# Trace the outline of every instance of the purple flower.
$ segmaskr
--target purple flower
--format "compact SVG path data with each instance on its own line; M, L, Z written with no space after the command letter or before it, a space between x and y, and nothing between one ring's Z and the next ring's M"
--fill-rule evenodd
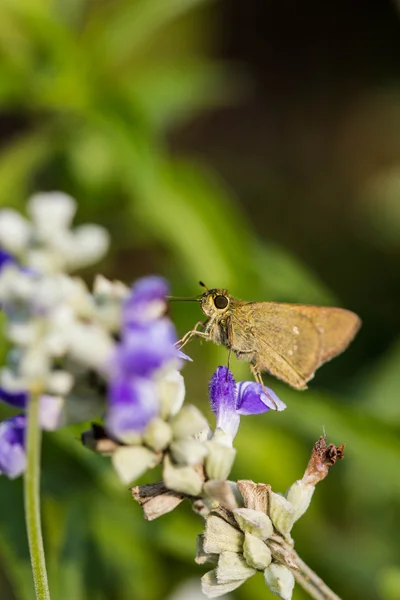
M286 406L269 387L267 388L259 383L252 381L243 381L238 383L237 388L237 410L238 414L243 415L260 414L266 412L270 409L280 411L284 410Z
M64 423L65 409L65 399L62 397L49 394L43 394L39 400L39 423L41 428L48 431L53 431L59 428ZM29 398L28 392L24 390L13 391L7 390L4 386L0 388L0 399L11 406L22 409L25 409Z
M152 323L154 320L164 316L167 308L166 297L169 292L169 284L165 279L157 276L149 276L139 280L132 286L130 295L126 301L123 308L123 321L126 328Z
M107 428L113 436L122 440L129 440L129 435L142 433L152 418L158 414L160 408L156 380L162 370L174 365L179 367L181 355L175 345L177 337L174 326L165 315L167 306L166 299L169 289L167 281L160 277L152 276L138 280L132 287L131 292L124 304L121 332L121 341L117 346L111 365L111 378L109 384L109 408L107 416Z
M172 323L167 318L162 318L154 321L145 326L141 326L131 327L125 334L122 341L117 350L116 359L117 363L122 371L128 373L130 377L135 376L148 377L165 364L171 361L178 358L178 351L174 345L177 339L175 329Z
M219 366L210 379L209 392L211 407L217 418L216 427L223 430L234 438L238 429L241 415L259 414L267 411L271 409L276 410L283 410L287 407L276 395L273 391L256 382L248 381L244 381L236 384L234 377L227 367Z
M0 387L0 400L8 404L17 408L25 408L28 397L28 393L24 390L14 391L9 391L4 387Z
M4 250L5 249L0 248L0 272L6 264L16 264L16 260L11 254Z
M236 383L232 373L226 367L220 366L215 371L210 380L209 389L209 393L212 411L216 414L217 419L216 423L216 427L222 429L234 438L238 429L240 421L240 417L236 410L237 402L237 396Z
M143 431L150 420L155 417L158 411L158 403L156 391L154 383L148 379L136 377L131 379L121 379L112 381L109 388L109 410L107 418L107 429L114 436L121 439L128 439L130 434Z
M4 474L12 479L18 477L24 472L26 465L25 442L25 433L26 419L24 415L17 415L0 423L0 474Z

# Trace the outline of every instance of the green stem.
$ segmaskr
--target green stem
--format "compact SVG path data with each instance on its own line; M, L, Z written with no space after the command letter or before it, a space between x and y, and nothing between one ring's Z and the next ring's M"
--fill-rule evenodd
M38 423L39 403L39 396L33 394L29 400L27 410L26 448L27 460L27 466L24 481L25 516L26 520L27 532L36 597L37 600L50 600L50 595L47 576L41 527L40 506L40 465L41 443L41 430Z

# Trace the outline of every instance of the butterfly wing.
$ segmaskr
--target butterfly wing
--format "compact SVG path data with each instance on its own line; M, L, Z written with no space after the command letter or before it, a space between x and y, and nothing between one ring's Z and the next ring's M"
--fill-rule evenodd
M307 316L297 313L289 306L278 303L257 302L248 304L233 311L231 317L232 339L232 346L239 358L248 359L259 371L266 371L297 389L303 389L307 387L306 382L311 379L319 363L321 351L320 335L317 329Z
M259 371L265 371L289 384L296 389L306 389L307 383L313 376L318 367L344 350L353 338L360 325L360 320L354 313L342 309L290 304L257 302L253 303L240 303L231 314L232 348L239 351L239 358L247 358Z
M353 340L361 325L361 319L353 312L342 308L320 307L305 305L293 305L286 305L290 306L311 320L318 330L321 336L321 350L320 365L330 360L345 350L352 340Z

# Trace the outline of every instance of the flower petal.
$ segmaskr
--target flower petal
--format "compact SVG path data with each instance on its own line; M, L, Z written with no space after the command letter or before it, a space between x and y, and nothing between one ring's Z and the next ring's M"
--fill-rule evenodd
M168 319L163 318L145 326L132 328L126 334L116 353L116 362L120 368L131 376L139 376L148 377L165 364L176 359L178 355L178 351L174 344L176 340L176 335L174 326Z
M211 378L209 386L209 395L212 409L217 418L216 427L221 429L227 433L233 438L236 434L239 426L240 419L239 415L236 411L236 384L233 376L227 367L219 366L214 373Z
M238 414L243 415L258 414L266 412L271 409L280 411L285 409L286 405L281 401L271 389L265 387L258 383L250 381L244 381L238 383L237 390L237 410Z
M16 260L13 255L12 255L6 251L4 249L0 248L0 271L7 264L12 263L10 264L15 264Z
M36 227L40 230L44 229L48 230L66 228L70 226L76 211L77 205L76 201L70 196L62 192L57 191L53 192L44 192L35 194L31 196L28 202L28 211L34 222Z
M25 442L24 444L26 420L24 415L17 415L0 423L0 474L4 474L12 479L18 477L24 472L26 465Z
M109 394L110 406L106 421L108 431L117 438L123 441L127 439L130 433L136 434L142 432L153 417L157 415L159 409L159 405L155 383L143 378L134 378L129 380L123 379L117 379L111 382L109 389Z
M25 408L28 396L27 390L12 391L8 390L4 387L0 387L0 400L12 406L19 408Z
M164 316L167 308L166 296L169 294L169 284L164 278L157 276L150 276L138 280L132 288L131 293L124 306L124 322L127 327L147 323Z
M108 250L110 242L109 234L105 228L95 224L86 224L77 227L72 233L68 257L68 266L74 269L85 267L101 260Z
M28 221L16 211L12 209L5 208L0 211L0 244L12 253L20 254L24 251L28 242L31 231L31 227Z
M49 431L53 431L65 424L64 419L65 399L60 396L56 396L45 394L40 397L39 404L39 422L42 429Z

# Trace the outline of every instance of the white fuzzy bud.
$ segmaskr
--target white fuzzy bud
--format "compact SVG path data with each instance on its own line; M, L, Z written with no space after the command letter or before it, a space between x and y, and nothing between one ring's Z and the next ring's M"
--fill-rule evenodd
M219 583L217 579L217 571L215 568L214 570L207 572L201 579L202 592L209 598L215 598L226 594L236 589L242 585L246 579L237 581L238 580L231 581L228 583Z
M186 405L169 421L175 438L176 439L192 436L202 431L207 428L208 424L205 418L197 408L191 405Z
M264 576L266 584L272 593L278 596L284 600L291 600L295 582L294 577L290 570L286 566L272 562L264 571Z
M160 405L161 417L164 419L169 419L179 412L183 404L185 396L185 385L183 376L175 369L173 369L164 374L162 378L158 380L157 385L158 393L160 400Z
M204 552L211 554L219 554L225 551L242 552L244 539L244 534L217 515L212 514L207 518L204 539Z
M163 480L166 487L172 490L194 496L198 496L202 490L203 480L199 473L190 466L178 466L173 464L169 456L167 454L164 458L163 467Z
M251 509L245 508L239 508L234 511L234 517L240 528L243 532L247 532L263 540L269 538L273 532L273 525L270 518L265 513Z
M216 575L219 583L227 583L238 580L243 581L254 575L257 571L248 565L246 561L242 555L235 552L230 552L229 551L221 553L218 563Z
M208 454L206 458L205 465L206 471L209 478L212 479L226 480L228 478L236 456L236 451L232 446L232 440L231 436L220 429L217 429L213 438L204 443L208 450Z
M191 438L185 438L173 442L170 447L171 454L175 462L180 465L195 465L202 462L207 453L206 447L200 442Z
M129 484L143 474L149 469L154 467L157 463L157 458L155 454L146 448L139 446L132 447L122 446L115 451L112 456L112 463L122 483Z
M66 371L61 370L57 370L51 372L48 377L47 388L50 393L55 394L60 396L64 396L68 395L71 390L74 383L74 378L71 373Z
M289 533L293 527L295 510L290 502L285 498L279 494L272 492L270 494L270 504L269 511L270 517L274 525L279 532L285 535Z
M257 537L249 533L245 533L245 538L243 546L243 554L248 565L258 570L263 570L270 565L272 558L271 551L264 541Z
M211 563L216 565L218 562L218 558L219 558L218 554L210 554L205 552L204 547L204 535L197 535L196 544L196 551L195 562L198 564L202 564Z
M172 432L170 426L166 422L161 419L156 417L149 423L143 436L144 442L154 450L159 451L163 450L167 447L170 442L172 438Z
M315 489L313 485L304 483L302 480L298 480L292 485L286 493L286 499L290 502L293 507L294 511L293 518L295 522L305 513L309 506Z

